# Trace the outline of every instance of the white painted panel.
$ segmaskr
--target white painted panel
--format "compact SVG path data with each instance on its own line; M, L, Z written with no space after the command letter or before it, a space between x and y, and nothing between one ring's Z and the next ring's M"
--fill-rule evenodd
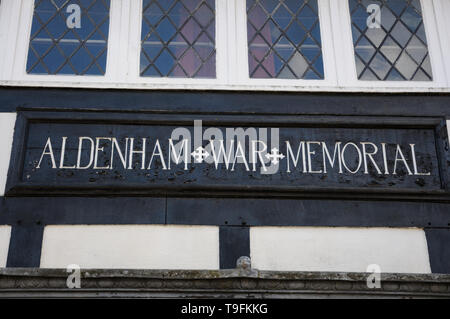
M403 229L381 228L351 228L341 227L335 228L327 227L255 227L250 230L251 245L251 255L253 267L261 270L312 271L365 272L369 264L379 264L382 272L417 273L431 273L426 238L423 230L410 228Z
M10 238L11 231L11 227L9 226L0 226L0 268L6 266L8 253Z
M76 264L82 268L129 268L152 269L219 269L219 234L218 227L202 226L174 226L152 225L121 225L117 226L95 225L78 225L76 226L47 226L44 231L41 259L41 268L64 268L70 264Z
M5 188L10 159L12 145L13 139L14 129L16 118L16 113L0 113L0 151L1 149L0 158L0 196L4 195Z

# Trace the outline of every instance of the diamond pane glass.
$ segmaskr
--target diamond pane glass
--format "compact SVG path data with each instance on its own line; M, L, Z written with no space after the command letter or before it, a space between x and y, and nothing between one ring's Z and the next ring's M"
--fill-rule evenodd
M318 13L317 0L247 0L247 27L249 70L250 78L310 79L324 79L324 74L319 18Z
M419 0L349 0L349 4L352 21L352 30L358 79L362 80L379 81L432 81L431 65L425 33L420 2Z
M146 77L170 77L193 78L215 78L216 74L215 22L215 0L143 0L143 14L141 42L140 75Z
M105 75L108 40L110 0L36 0L34 10L27 64L27 74L48 74L55 75L59 74L74 75Z

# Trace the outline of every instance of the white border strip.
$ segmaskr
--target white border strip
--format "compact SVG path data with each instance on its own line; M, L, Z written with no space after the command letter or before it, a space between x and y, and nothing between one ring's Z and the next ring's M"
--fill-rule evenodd
M5 189L8 172L12 147L13 140L14 130L16 119L16 113L0 113L0 148L2 151L0 158L0 196L4 196Z
M0 86L9 87L30 87L53 88L80 88L103 89L135 89L140 90L144 89L155 90L207 90L230 91L260 91L301 92L340 92L345 93L349 92L366 93L450 93L450 87L399 87L387 86L390 84L386 82L384 87L332 86L296 86L274 85L256 85L234 84L206 84L202 83L198 84L166 83L116 83L94 82L77 82L43 81L0 81Z
M12 227L4 225L0 226L0 268L6 267L9 248L11 233L11 228Z

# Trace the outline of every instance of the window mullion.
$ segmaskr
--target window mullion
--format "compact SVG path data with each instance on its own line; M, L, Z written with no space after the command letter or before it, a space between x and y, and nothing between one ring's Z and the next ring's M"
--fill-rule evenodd
M237 0L233 1L235 5L234 10L230 10L230 17L234 16L235 25L236 27L234 31L235 39L234 44L230 44L230 48L234 46L235 58L236 63L234 64L235 68L235 76L233 79L234 83L242 84L249 81L248 51L247 34L247 21L246 4L246 0ZM231 38L230 41L234 41ZM235 61L230 61L231 63Z
M141 41L142 19L143 19L142 12L143 0L128 0L129 11L128 15L123 14L122 24L128 26L128 39L126 43L127 47L127 77L128 81L133 82L138 82L140 78L139 73L140 67Z
M230 41L230 37L233 33L231 28L235 26L230 19L228 8L233 6L234 1L222 0L216 0L215 3L216 10L215 14L216 24L216 37L215 41L216 49L216 78L220 83L227 84L233 81L234 68L231 66L230 61L232 61L233 55L233 45Z
M436 17L434 11L433 2L429 0L420 0L421 4L423 13L423 19L426 33L431 64L433 75L433 83L437 86L445 87L447 84L445 68L443 68L444 63L441 48L441 44L439 39L437 26L436 23Z
M445 74L441 75L446 79L443 79L443 84L450 88L450 60L443 57L450 57L450 39L448 35L448 31L450 30L450 22L448 18L450 15L450 2L447 0L433 0L433 6L434 10L433 12L435 19L437 36L434 41L439 43L439 52L440 62L443 67L437 66Z
M328 82L331 85L337 85L337 73L336 62L334 37L333 28L331 17L332 13L331 11L330 0L318 0L319 14L319 19L321 34L322 50L322 54L324 66L324 81ZM332 0L331 2L336 2Z
M124 11L128 13L129 0L123 0L121 1L111 1L110 15L109 34L108 39L107 60L105 78L108 81L118 82L124 79L127 73L125 60L127 62L127 51L126 46L120 44L128 42L128 30L126 20L124 20Z
M4 55L2 59L3 64L2 73L3 74L2 78L6 80L18 80L25 71L20 72L17 68L17 64L22 64L26 62L26 49L21 50L28 40L31 21L20 20L27 16L27 12L32 17L32 12L33 0L7 0L2 4L4 7L5 26L4 47L5 48Z
M356 68L354 56L354 52L351 29L351 22L348 5L348 0L330 0L330 9L332 24L333 41L335 50L334 53L335 57L334 62L336 66L337 78L338 86L354 86L357 81L356 72Z

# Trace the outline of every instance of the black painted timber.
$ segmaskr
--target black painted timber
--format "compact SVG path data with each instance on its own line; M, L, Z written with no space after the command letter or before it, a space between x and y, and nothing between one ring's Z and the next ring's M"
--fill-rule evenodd
M450 94L422 93L315 93L277 92L219 91L134 90L54 88L0 87L0 112L12 112L25 108L31 108L61 110L96 110L144 112L198 113L209 114L261 114L334 115L402 116L450 116Z
M16 224L12 227L9 248L8 252L7 267L40 267L41 250L43 237L44 226L43 224L30 222L28 218L27 220L18 220Z
M236 267L236 262L239 257L245 256L250 257L250 242L249 227L223 227L223 226L219 228L219 243L220 265L220 269L232 269Z
M450 207L448 203L354 200L335 200L313 199L309 200L244 198L193 198L171 197L167 198L139 197L3 197L0 201L0 224L14 225L21 222L46 225L83 224L158 224L240 226L320 226L391 227L425 227L450 228Z
M245 195L256 197L327 198L350 199L372 199L428 201L450 201L449 180L450 155L447 139L441 132L446 126L443 118L412 118L396 117L384 118L361 116L356 117L342 116L274 116L270 117L258 115L248 116L224 115L220 117L211 115L147 114L96 112L53 112L20 111L18 115L15 132L11 161L6 190L6 195L44 195L73 196L99 195L130 196L136 195L147 196L212 196L235 197ZM378 128L382 133L384 129L421 129L434 132L434 139L426 143L436 143L439 165L439 175L442 189L430 189L418 187L414 189L403 187L392 189L384 187L365 187L348 185L340 186L314 185L276 185L272 183L260 185L250 185L248 179L234 180L235 184L217 183L211 185L207 184L208 181L196 184L187 184L175 181L168 183L154 182L138 183L136 177L124 182L109 178L98 183L77 182L75 178L67 178L67 184L55 184L56 178L51 178L43 183L26 181L23 176L27 143L30 127L37 123L54 123L83 125L89 123L101 123L112 127L116 124L148 125L153 126L178 125L191 126L196 118L204 121L204 127L211 125L221 127L226 126L243 127L251 125L265 127L272 125L282 128L349 128L353 130L364 129L366 133ZM370 185L371 179L366 175L365 180ZM94 179L100 178L96 174Z
M426 235L431 269L433 273L450 273L450 228L431 228L429 229L425 229L425 233ZM450 223L447 225L450 226Z

